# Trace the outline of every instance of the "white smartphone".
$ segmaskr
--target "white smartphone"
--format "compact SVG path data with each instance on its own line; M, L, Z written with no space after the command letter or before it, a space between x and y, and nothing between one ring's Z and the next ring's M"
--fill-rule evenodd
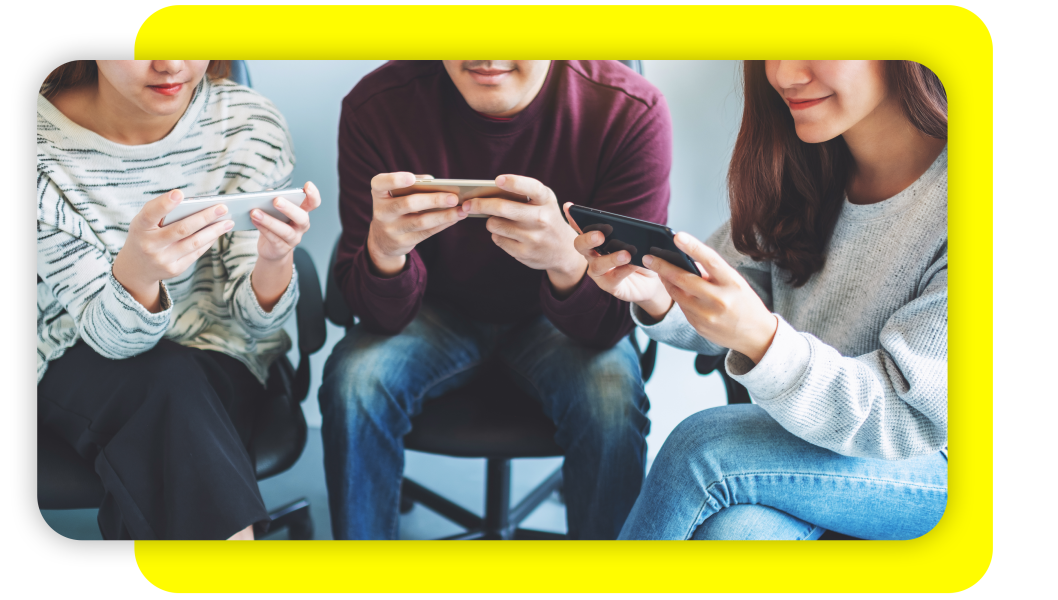
M420 193L447 192L457 195L459 200L457 205L461 205L464 201L474 198L499 198L524 203L528 201L528 197L503 190L495 185L493 180L443 179L435 179L428 175L416 175L416 182L411 186L390 191L393 197L403 196ZM468 217L481 218L487 218L491 215L472 214ZM424 212L431 212L444 209L432 209Z
M200 211L223 203L229 209L225 214L216 218L208 224L224 220L234 220L233 231L256 230L250 215L251 209L259 209L285 223L289 223L290 219L273 206L273 200L279 196L300 207L306 196L304 189L299 189L273 190L247 193L227 194L186 198L163 219L162 225L166 226L179 221Z

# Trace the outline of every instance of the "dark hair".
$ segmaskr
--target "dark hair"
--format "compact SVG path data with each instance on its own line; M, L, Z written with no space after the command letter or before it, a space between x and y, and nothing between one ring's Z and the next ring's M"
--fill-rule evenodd
M843 203L846 185L853 159L842 136L814 145L798 139L789 108L768 82L763 61L744 61L744 111L728 174L728 185L731 213L731 235L736 249L758 261L770 261L789 273L788 282L799 287L823 267L827 247ZM887 61L886 75L890 92L898 95L905 114L913 126L928 136L947 140L947 103L945 90L936 75L926 67L913 61Z
M98 68L96 62L92 60L78 60L66 63L53 70L46 78L40 88L40 93L50 100L60 91L84 84L95 82L98 76ZM231 73L231 60L211 60L207 70L207 76L211 79L219 79L228 77Z

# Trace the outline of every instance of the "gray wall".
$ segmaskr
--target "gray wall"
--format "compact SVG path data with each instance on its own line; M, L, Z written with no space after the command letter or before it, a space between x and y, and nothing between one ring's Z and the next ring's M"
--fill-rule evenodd
M669 214L669 225L704 238L727 218L723 179L737 129L741 107L736 61L644 61L645 76L665 94L670 107L674 130L674 163L671 178L673 193ZM324 276L333 243L340 230L337 207L337 130L341 100L362 76L377 67L382 61L250 61L249 66L254 87L273 101L285 116L292 132L297 158L294 181L299 185L310 179L319 187L324 203L313 216L313 228L303 243ZM722 389L713 377L702 379L692 372L692 355L666 347L660 355L657 375L647 387L652 401L653 439L660 441L683 416L704 407L702 397L711 405L722 402ZM316 395L324 360L343 331L329 324L327 346L312 359L314 383L304 406L310 425L320 425ZM656 452L658 443L651 443L651 456Z

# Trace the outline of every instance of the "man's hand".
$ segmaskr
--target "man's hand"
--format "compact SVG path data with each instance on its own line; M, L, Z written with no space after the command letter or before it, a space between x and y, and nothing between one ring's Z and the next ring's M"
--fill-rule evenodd
M457 207L458 197L450 193L423 193L393 198L390 191L411 186L415 181L414 174L407 172L378 174L371 180L371 190L373 201L373 214L367 241L367 251L371 262L377 273L385 278L400 274L406 262L406 256L416 245L435 234L466 218L469 213L469 202Z
M573 242L578 233L563 220L558 202L552 190L535 179L513 175L502 175L494 181L501 189L526 196L528 204L497 198L479 198L469 200L464 203L469 213L491 215L485 227L492 233L492 239L498 246L520 262L531 268L546 271L556 296L561 297L568 295L584 276L588 261L576 249Z

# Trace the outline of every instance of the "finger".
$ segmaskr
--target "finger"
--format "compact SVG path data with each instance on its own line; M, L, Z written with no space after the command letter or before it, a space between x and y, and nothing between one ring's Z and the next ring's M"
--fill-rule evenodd
M499 217L493 217L489 218L486 222L486 229L490 232L517 241L522 241L523 237L522 233L519 229L517 223L513 221Z
M439 225L430 229L421 231L417 233L420 242L450 227L459 221L454 221Z
M251 211L251 218L253 223L259 230L266 229L270 231L290 245L296 245L298 241L298 231L288 224L283 222L259 209L255 209Z
M308 182L303 186L306 196L305 200L301 203L300 208L307 213L319 207L322 203L320 194L318 188L311 182Z
M679 248L699 263L699 269L706 273L711 280L720 285L730 282L734 273L734 269L714 250L687 233L681 232L676 234L674 241Z
M627 264L613 269L600 278L610 282L610 286L614 287L622 281L635 274L639 274L646 277L657 278L656 274L650 271L631 264Z
M577 236L574 240L574 246L577 251L584 256L589 258L598 255L598 251L594 250L605 242L605 235L597 231L593 231Z
M475 198L467 201L470 205L470 210L475 214L482 214L500 217L513 221L529 221L530 215L534 215L538 212L530 205L510 200L498 198Z
M513 257L516 257L520 255L519 248L522 245L517 241L498 234L492 234L492 241L500 248Z
M588 272L593 277L599 277L612 270L618 267L625 266L630 263L631 257L627 251L622 251L611 254L603 255L596 258L589 258Z
M189 237L213 222L228 212L226 205L220 204L199 211L181 220L163 227L162 232L167 243L171 244Z
M404 188L413 185L415 181L415 177L412 173L407 172L381 173L371 179L371 189L373 197L386 198L390 197L389 192L392 190Z
M399 233L407 233L427 231L442 225L449 225L466 218L466 213L459 207L441 211L416 213L403 216L396 226Z
M182 191L177 189L156 197L144 204L137 216L140 220L140 226L146 228L159 227L162 220L170 212L178 206L183 199L183 195Z
M555 196L552 190L539 181L529 177L514 175L501 175L495 179L496 185L502 189L521 195L527 196L530 204L541 205L547 204L554 201Z
M260 232L261 237L265 238L271 245L278 247L289 247L289 244L284 240L280 238L275 234L265 228L262 227L257 230Z
M458 206L458 196L445 192L436 192L434 193L425 193L413 194L392 199L383 203L391 216L396 217L429 210L446 209Z
M206 250L203 249L212 245L214 241L222 235L230 231L234 227L234 222L230 220L223 220L203 228L194 234L177 242L171 246L174 259L179 259L200 250L199 255Z
M644 257L644 265L650 270L655 272L663 281L667 281L692 293L702 293L701 286L705 283L703 279L676 266L654 255L649 255Z
M282 197L278 197L273 200L274 207L285 215L290 218L293 227L299 230L304 231L308 229L310 224L310 219L308 213L300 206L296 205Z
M583 234L583 232L570 213L569 209L573 204L572 202L568 202L563 205L563 210L567 218L567 221L575 231L579 234Z

